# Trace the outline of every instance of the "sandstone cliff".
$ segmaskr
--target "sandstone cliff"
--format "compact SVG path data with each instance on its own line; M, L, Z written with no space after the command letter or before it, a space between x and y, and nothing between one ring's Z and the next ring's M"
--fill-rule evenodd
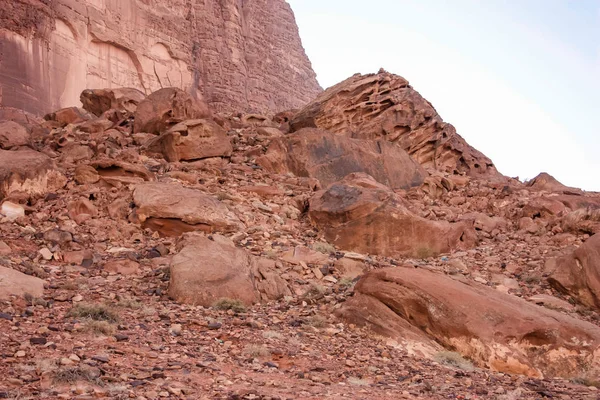
M217 111L243 111L256 112L275 111L298 107L313 99L321 89L302 46L291 8L284 0L170 0L11 0L2 2L0 9L0 106L16 107L38 114L79 103L79 93L86 88L134 87L148 94L162 87L173 86L183 88L198 96L202 96Z

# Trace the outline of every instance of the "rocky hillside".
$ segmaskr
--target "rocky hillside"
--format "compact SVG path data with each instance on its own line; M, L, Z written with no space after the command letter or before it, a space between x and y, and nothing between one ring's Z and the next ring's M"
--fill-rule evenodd
M600 239L600 195L564 186L545 173L526 184L500 175L488 158L468 145L403 78L381 71L377 74L354 76L323 93L301 110L283 112L271 117L256 113L223 113L178 88L165 88L148 95L133 88L82 91L81 107L62 108L40 118L12 109L0 111L0 377L0 398L279 399L538 399L543 398L598 399L600 364Z
M80 93L87 88L134 87L147 94L165 87L179 87L198 97L202 97L217 111L256 112L278 111L303 106L321 90L301 43L292 10L285 0L187 0L164 1L159 0L11 0L2 2L0 9L0 106L19 108L35 114L43 114L64 107L78 104Z

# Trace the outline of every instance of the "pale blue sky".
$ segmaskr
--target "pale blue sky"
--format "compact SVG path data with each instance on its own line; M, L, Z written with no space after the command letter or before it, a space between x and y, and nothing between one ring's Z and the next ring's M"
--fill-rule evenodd
M599 0L288 0L295 13L304 46L323 87L328 87L356 73L376 72L380 67L405 77L469 143L490 157L502 173L522 179L531 179L541 171L548 172L566 184L600 192L600 8Z

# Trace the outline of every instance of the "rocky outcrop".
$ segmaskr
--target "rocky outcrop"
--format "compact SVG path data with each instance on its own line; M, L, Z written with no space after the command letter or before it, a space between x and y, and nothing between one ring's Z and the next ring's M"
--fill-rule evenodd
M409 85L408 81L399 76L381 71L377 74L362 75L358 74L326 90L294 116L290 123L291 130L295 131L307 127L316 127L360 139L374 139L383 138L398 145L424 167L448 173L491 176L499 175L491 160L468 144L456 131L453 126L443 121L431 104Z
M10 196L15 196L28 198L37 197L44 195L50 191L55 190L63 186L66 182L65 177L57 170L53 161L47 156L42 153L28 149L16 151L0 150L0 199Z
M561 292L571 296L580 303L590 307L600 309L600 235L594 235L581 246L571 253L564 256L548 260L546 264L546 271L550 274L548 281L552 286Z
M146 143L145 147L149 153L156 153L162 155L168 162L188 161L199 160L214 157L230 157L233 150L230 140L224 128L223 128L211 120L203 119L197 120L188 120L174 126L168 131Z
M475 283L461 282L437 273L411 267L407 268L388 268L368 273L356 284L354 297L345 304L338 314L350 321L362 325L369 325L378 332L405 342L419 342L423 348L436 351L439 342L448 348L459 352L479 365L493 370L539 377L549 376L576 377L585 374L596 375L600 370L600 329L594 325L532 304L518 298Z
M270 172L282 174L290 172L298 176L318 179L323 187L327 186L342 179L350 173L363 172L372 176L376 181L388 186L393 189L407 189L421 184L427 175L426 171L418 164L402 149L384 140L364 140L354 139L317 129L311 129L307 128L286 136L273 139L265 155L257 159L257 163Z
M238 218L222 203L215 198L198 190L190 189L177 184L153 183L137 185L133 193L133 199L136 206L136 214L143 227L157 231L163 236L177 236L184 232L198 231L209 232L229 232L237 230L242 226Z
M80 96L80 100L84 109L97 116L101 116L105 112L112 109L119 110L123 110L131 114L135 112L138 104L147 97L142 92L133 88L116 88L112 89L87 89L82 92Z
M203 97L216 111L276 111L298 107L312 99L320 90L310 63L303 50L291 8L284 0L263 0L248 2L233 0L184 1L166 2L159 0L104 1L91 0L16 0L5 3L0 11L0 55L4 55L0 64L0 105L19 108L38 114L78 104L79 94L85 89L101 89L119 87L135 88L147 94L165 87L178 87L198 98Z
M31 138L30 134L25 127L18 123L13 121L0 121L0 149L4 149L6 150L22 146L26 146L30 144Z
M340 182L333 184L325 190L317 192L309 201L309 218L323 233L326 239L343 250L382 255L391 257L408 256L426 258L458 248L466 248L474 245L473 224L426 220L413 214L404 206L390 189L378 183L368 175L358 173L350 175Z

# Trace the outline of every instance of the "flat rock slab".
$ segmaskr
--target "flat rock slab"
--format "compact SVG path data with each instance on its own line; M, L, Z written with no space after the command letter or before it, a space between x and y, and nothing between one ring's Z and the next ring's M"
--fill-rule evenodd
M176 236L184 232L200 230L206 232L229 232L241 229L242 223L224 204L215 198L198 190L186 188L179 184L163 183L149 183L136 186L133 195L134 202L137 207L136 214L142 224L150 228L158 231L165 236Z
M569 378L588 374L597 375L600 370L600 327L530 303L524 300L475 283L462 282L421 268L400 267L382 269L368 273L356 284L354 297L345 304L339 314L351 322L372 327L378 332L401 340L421 343L425 347L435 349L438 343L467 357L480 366L503 372L522 374L538 377L559 376Z
M39 278L24 274L16 270L0 266L0 300L7 300L11 295L18 296L22 296L26 294L36 297L42 297L44 290L44 281Z

